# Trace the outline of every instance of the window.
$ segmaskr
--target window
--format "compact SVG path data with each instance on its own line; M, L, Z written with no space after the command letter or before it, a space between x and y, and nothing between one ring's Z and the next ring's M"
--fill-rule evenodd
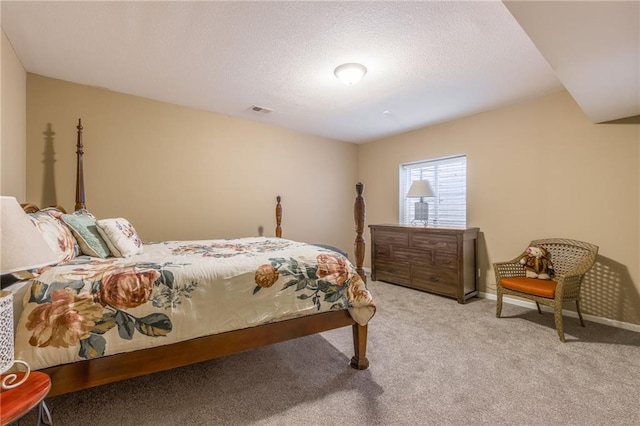
M400 165L400 223L411 224L415 217L415 203L421 200L416 198L405 198L413 181L418 180L428 180L435 194L434 197L424 198L424 202L428 203L428 224L433 225L456 226L466 226L466 155L457 156Z

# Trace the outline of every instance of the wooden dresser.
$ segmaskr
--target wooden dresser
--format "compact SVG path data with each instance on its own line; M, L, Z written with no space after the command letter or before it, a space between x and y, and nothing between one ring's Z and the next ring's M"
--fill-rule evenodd
M479 228L462 228L387 224L383 225L368 225L371 231L372 263L371 279L380 280L455 298L460 303L478 294L478 271L476 253Z

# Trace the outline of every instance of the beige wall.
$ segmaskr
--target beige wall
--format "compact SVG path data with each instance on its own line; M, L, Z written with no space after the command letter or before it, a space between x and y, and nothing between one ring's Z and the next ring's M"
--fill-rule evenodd
M83 119L85 152L84 164L87 208L100 218L123 216L130 220L145 240L228 238L258 235L258 227L263 226L265 235L273 235L275 226L275 196L283 196L283 229L285 238L336 245L353 253L353 206L357 173L357 146L252 122L34 75L27 74L27 155L28 161L27 194L29 201L44 205L58 203L69 208L74 206L76 125L79 117Z
M615 320L640 324L639 184L638 179L640 125L595 125L590 122L566 91L556 94L363 145L359 149L360 179L366 184L367 224L398 221L398 168L401 163L461 154L467 154L467 224L480 228L482 234L480 242L481 291L495 293L495 278L489 265L493 262L514 258L533 239L548 237L566 237L594 243L601 248L598 263L588 276L583 295L583 312Z
M14 196L21 202L25 202L26 192L26 72L3 31L1 37L1 59L0 74L1 86L0 91L1 95L0 132L0 194Z
M566 91L364 145L353 145L305 135L265 125L28 74L27 85L28 201L73 206L75 125L81 116L85 127L87 207L100 217L127 216L146 240L255 236L258 226L264 226L266 235L273 235L273 197L283 195L285 237L334 244L353 252L353 182L364 181L368 224L398 221L398 168L400 163L466 153L468 161L468 225L480 227L481 291L495 292L495 281L490 263L515 257L531 239L555 236L585 240L601 246L599 260L585 282L583 309L585 313L640 325L640 218L639 199L640 125L592 125Z

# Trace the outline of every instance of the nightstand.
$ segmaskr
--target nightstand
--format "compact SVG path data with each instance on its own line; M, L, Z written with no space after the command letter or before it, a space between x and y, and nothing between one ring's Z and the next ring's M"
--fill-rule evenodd
M15 388L0 391L0 423L2 426L7 425L23 416L35 407L39 405L39 414L38 425L43 424L48 426L52 426L53 424L49 411L44 400L51 388L51 380L47 374L35 371L32 371L26 381L21 385ZM17 373L18 381L25 373ZM4 374L0 378L5 378Z

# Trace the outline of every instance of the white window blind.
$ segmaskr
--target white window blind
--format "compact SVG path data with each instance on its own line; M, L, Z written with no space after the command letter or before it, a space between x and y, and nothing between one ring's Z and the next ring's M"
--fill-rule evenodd
M405 198L413 181L418 180L428 180L435 193L435 197L427 197L423 200L428 203L428 224L432 225L455 226L466 226L466 155L457 156L400 165L400 223L412 223L415 217L415 204L420 198Z

